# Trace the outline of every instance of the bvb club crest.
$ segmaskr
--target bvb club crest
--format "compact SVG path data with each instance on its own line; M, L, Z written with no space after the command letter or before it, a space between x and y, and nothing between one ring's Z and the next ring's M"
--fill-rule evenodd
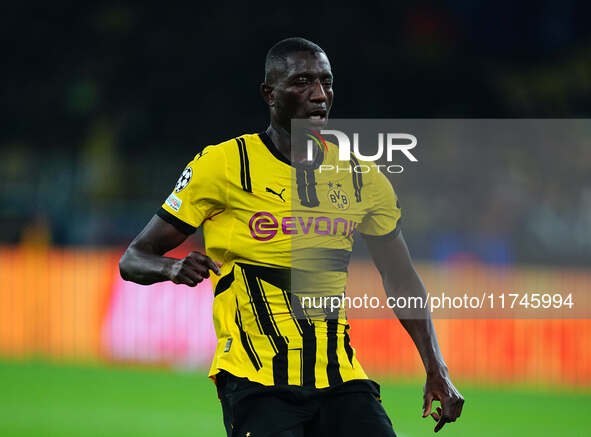
M333 207L341 210L345 210L349 208L349 198L346 192L342 189L342 185L340 183L336 183L329 182L328 184L329 188L328 193L328 199L330 203Z

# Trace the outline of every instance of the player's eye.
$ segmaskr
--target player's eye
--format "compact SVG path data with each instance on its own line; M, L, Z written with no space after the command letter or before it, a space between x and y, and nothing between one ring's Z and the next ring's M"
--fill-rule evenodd
M297 79L296 77L295 84L298 85L306 85L309 83L309 79L305 77L298 77Z

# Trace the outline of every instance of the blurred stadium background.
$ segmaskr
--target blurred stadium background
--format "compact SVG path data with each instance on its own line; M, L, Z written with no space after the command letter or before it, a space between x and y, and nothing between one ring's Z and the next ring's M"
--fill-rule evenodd
M0 354L0 436L224 435L214 387L205 376L214 345L209 282L193 289L163 283L144 288L120 280L116 264L123 250L167 196L183 167L203 146L266 127L266 109L258 94L266 50L279 39L297 34L314 40L328 52L335 76L334 118L589 118L591 111L591 34L584 2L537 1L535 7L506 0L485 5L466 1L379 3L366 10L322 5L303 8L224 3L183 9L156 4L94 3L9 4L0 18L2 39L8 43L3 67L2 126L0 133ZM507 287L551 287L589 292L591 281L591 148L556 145L554 149L508 148L477 150L461 159L453 146L423 154L413 178L400 177L395 186L404 206L404 233L428 287L441 285L432 278L445 277L460 290L494 282L500 268L509 273ZM452 319L436 321L442 348L455 382L468 400L461 420L441 431L450 435L588 435L586 419L591 402L591 324L589 319ZM400 436L429 435L433 425L420 420L422 372L419 358L403 329L391 320L352 320L352 341L366 370L382 384L384 402ZM204 243L197 234L172 254L180 257ZM373 271L361 258L352 268Z

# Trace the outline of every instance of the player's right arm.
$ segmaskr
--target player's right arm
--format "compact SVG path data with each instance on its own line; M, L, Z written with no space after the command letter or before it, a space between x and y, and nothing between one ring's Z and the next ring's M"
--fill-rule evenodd
M120 272L123 279L145 285L169 280L175 283L195 286L205 278L209 278L209 270L213 270L217 275L221 274L218 266L211 258L198 252L192 252L182 259L176 259L162 256L167 252L181 244L188 236L155 214L150 221L129 246L122 257L119 263Z
M120 272L123 279L145 285L169 280L175 283L194 286L209 276L209 270L221 275L218 265L206 255L193 251L181 260L163 256L169 251L178 246L206 220L224 210L226 205L227 179L225 173L225 153L220 146L209 146L197 155L184 169L174 189L161 208L129 246L119 262Z

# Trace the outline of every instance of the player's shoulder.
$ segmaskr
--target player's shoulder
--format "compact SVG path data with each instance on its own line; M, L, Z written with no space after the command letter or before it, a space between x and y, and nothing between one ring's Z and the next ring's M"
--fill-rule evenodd
M205 146L200 152L196 154L194 160L198 160L207 154L217 155L219 158L222 154L226 157L230 157L236 154L240 154L240 150L242 147L247 148L251 148L254 144L258 144L261 142L259 134L253 133L242 134L242 135L225 140L219 143Z
M247 148L251 148L253 144L261 142L258 134L247 133L242 135L225 140L216 144L207 145L193 157L192 164L200 163L198 164L205 165L214 162L218 165L223 165L226 160L226 164L235 157L240 155L240 150L242 147Z

